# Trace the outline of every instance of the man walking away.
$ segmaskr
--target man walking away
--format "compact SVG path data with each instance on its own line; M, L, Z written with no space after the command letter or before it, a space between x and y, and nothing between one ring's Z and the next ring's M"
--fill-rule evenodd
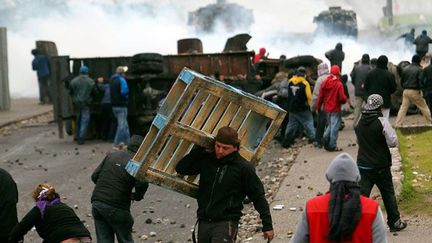
M116 68L116 73L111 77L110 84L110 88L111 102L113 113L117 120L117 128L115 136L113 145L115 149L122 149L124 145L128 145L130 135L128 123L127 119L128 115L128 98L129 92L128 85L125 78L126 74L127 68L126 66L120 66Z
M92 92L95 87L95 81L88 76L89 70L87 66L81 66L79 70L79 76L75 78L71 81L69 86L69 90L74 107L76 115L76 133L77 143L81 145L84 143L89 122L90 122L90 106L92 102Z
M414 41L415 46L416 44L416 51L417 55L419 55L421 60L424 56L425 56L429 49L429 44L432 43L432 39L427 35L427 31L425 30L423 30L421 35L419 35Z
M422 71L420 64L421 59L419 55L414 55L412 58L412 63L403 69L401 79L401 85L403 89L403 96L402 103L399 110L397 117L395 126L397 127L402 125L402 123L406 115L407 110L411 104L415 104L420 110L423 116L428 122L429 124L432 123L431 113L422 95L420 79L420 75Z
M377 94L369 95L363 111L362 116L355 130L358 144L357 163L359 168L361 177L360 184L360 190L362 195L369 197L373 186L377 186L381 194L387 214L387 223L391 232L400 231L407 227L407 223L402 221L399 213L393 185L391 170L392 159L389 147L396 147L398 142L395 130L391 126L388 120L382 116L381 110L384 102L381 96Z
M268 204L265 198L265 193L263 185L256 173L252 164L244 159L239 153L240 141L236 130L230 127L226 126L219 129L214 141L214 151L210 151L197 146L176 165L176 172L182 175L200 175L199 187L197 196L198 208L197 212L198 218L198 242L202 243L213 242L223 242L232 243L236 241L239 221L242 215L243 203L242 203L246 196L252 201L255 209L259 212L263 227L262 229L264 238L271 242L274 236L272 224L272 220Z
M323 110L326 114L327 118L327 127L324 133L323 141L324 147L327 151L339 151L343 150L337 147L337 141L339 129L341 125L341 105L347 101L347 97L344 91L343 85L340 79L340 70L337 65L333 65L331 68L330 74L327 78L321 85L318 98L317 105L317 109L323 105Z
M94 219L97 238L97 242L110 243L114 243L114 234L119 243L126 243L133 242L132 233L132 228L134 221L130 212L131 200L140 201L143 197L148 188L148 183L144 181L138 181L126 171L125 167L130 159L132 158L142 143L143 137L137 135L133 135L128 146L126 151L118 151L108 154L93 173L91 179L96 184L91 198L92 206L92 214ZM135 188L135 192L131 191Z
M383 112L384 117L388 119L390 115L391 99L391 94L395 92L397 87L395 77L392 72L387 69L388 59L385 55L381 55L378 59L376 68L371 70L368 74L365 81L364 86L368 96L372 94L378 94L384 99L383 109L382 114Z
M325 79L329 76L329 69L327 64L326 63L322 63L318 65L317 72L318 77L315 83L312 96L312 111L316 111L317 120L315 138L315 143L316 147L321 148L322 148L323 144L322 145L322 140L324 132L327 122L326 114L323 110L322 107L317 108L317 102L321 85Z
M374 200L360 195L360 191L358 183L360 179L360 173L352 157L346 153L342 153L333 159L326 172L326 178L330 183L330 190L324 195L318 196L308 200L305 209L302 214L300 222L291 242L292 243L327 242L360 242L387 243L386 231L381 210L378 203Z
M0 220L0 242L8 242L9 235L12 230L18 223L17 213L18 193L17 186L14 180L10 174L4 169L0 168Z
M288 87L287 111L289 112L289 117L287 131L284 139L281 145L285 148L288 148L295 143L294 142L295 138L298 133L299 128L303 127L310 142L314 142L315 138L315 129L313 123L313 118L311 110L312 101L312 97L310 85L306 79L306 69L303 67L299 67L295 75L289 80Z
M354 103L354 117L353 126L355 127L359 121L363 104L366 100L367 96L367 93L364 87L365 80L368 74L371 69L370 63L370 59L368 54L363 54L360 63L354 67L350 75L351 77L352 83L354 86L354 92L355 96Z
M34 57L33 61L32 62L32 69L37 72L38 81L39 87L39 98L40 104L46 104L51 102L52 101L50 91L50 81L49 79L50 75L50 71L49 62L48 58L44 55L38 50L34 48L31 52L31 53Z
M328 51L325 54L326 58L330 61L331 66L335 65L339 66L340 72L342 72L342 63L345 57L345 54L342 49L342 45L341 43L337 43L335 47L335 49Z

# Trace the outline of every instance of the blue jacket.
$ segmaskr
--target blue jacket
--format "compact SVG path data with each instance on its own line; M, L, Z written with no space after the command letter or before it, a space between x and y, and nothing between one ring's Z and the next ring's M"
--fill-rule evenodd
M32 62L32 69L38 72L37 73L38 78L43 78L49 75L50 75L49 65L49 61L47 57L45 55L40 54L36 55Z
M111 77L110 84L110 88L111 102L113 107L123 107L127 106L128 100L128 94L129 92L127 83L124 77L123 78L120 74L116 73Z

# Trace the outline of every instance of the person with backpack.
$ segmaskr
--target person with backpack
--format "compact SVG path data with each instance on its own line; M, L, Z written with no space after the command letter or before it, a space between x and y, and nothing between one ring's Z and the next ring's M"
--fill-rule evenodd
M311 143L315 141L315 130L313 122L313 118L311 110L312 100L312 95L310 86L306 78L306 71L305 67L301 66L296 70L296 74L289 80L288 85L287 111L289 112L289 117L287 131L285 137L282 142L282 146L285 148L288 148L293 145L296 136L300 128L303 127L309 140Z

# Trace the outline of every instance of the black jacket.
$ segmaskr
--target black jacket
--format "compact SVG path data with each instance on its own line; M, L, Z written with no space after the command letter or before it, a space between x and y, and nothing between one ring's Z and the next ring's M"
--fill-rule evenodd
M368 64L359 63L358 65L354 67L350 75L351 77L352 82L355 88L355 96L362 97L366 97L367 93L364 87L364 85L366 78L368 74L371 69L370 65Z
M142 199L148 187L148 182L136 180L133 176L128 173L125 168L128 162L134 155L141 143L137 140L131 139L127 151L120 151L108 154L91 176L92 181L96 184L91 199L92 202L99 201L114 207L124 209L129 211L131 202L132 199L138 201ZM134 187L135 189L135 193L131 194Z
M214 153L209 153L201 148L193 150L177 163L176 169L177 173L184 175L200 175L199 188L197 199L198 203L198 208L197 212L199 220L214 222L226 220L231 220L238 221L242 215L243 201L246 195L253 202L255 209L259 212L263 226L263 231L272 230L272 221L268 203L265 198L265 193L262 183L256 174L253 165L247 161L237 152L235 152L221 159L217 159Z
M420 34L414 41L415 46L416 44L416 51L419 52L428 52L429 48L429 44L432 43L432 39L428 36L424 34Z
M417 90L421 89L419 81L420 81L420 76L422 69L418 64L413 63L404 68L401 77L401 85L403 89L413 89Z
M89 232L77 216L72 208L62 203L55 205L46 207L44 216L42 220L40 209L35 206L28 212L17 226L13 230L10 235L9 243L16 243L23 236L34 226L35 226L40 237L44 239L43 243L58 243L64 240L75 237L91 237Z
M432 90L432 64L431 64L424 68L420 75L420 78L421 88L428 91Z
M0 198L1 196L0 203L0 242L7 242L8 236L10 232L13 228L18 222L17 215L17 209L16 205L18 201L18 195L17 186L15 182L11 176L8 172L1 168L0 169Z
M394 75L389 71L388 71L386 66L382 66L378 65L377 67L369 72L366 78L364 86L368 96L372 94L378 94L382 96L384 103L382 108L390 108L391 104L391 94L395 92L397 87Z
M390 167L392 162L389 147L396 147L398 143L396 133L386 118L382 117L381 112L363 112L360 120L358 124L355 128L355 132L357 137L358 149L357 162L359 166L376 169Z
M339 42L334 49L329 51L325 53L326 58L330 61L331 66L336 65L338 65L342 73L342 63L345 57L345 55L342 49L342 46Z

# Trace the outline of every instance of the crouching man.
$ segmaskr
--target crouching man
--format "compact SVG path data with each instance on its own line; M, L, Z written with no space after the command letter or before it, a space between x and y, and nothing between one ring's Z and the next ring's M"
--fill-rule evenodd
M252 201L255 208L259 213L263 226L262 230L264 238L270 241L273 239L274 235L272 224L272 220L268 204L265 198L265 194L263 185L256 173L252 164L242 157L239 153L240 141L236 130L230 127L226 126L219 129L215 138L214 151L209 151L199 147L195 148L191 152L178 162L176 169L177 173L184 175L200 175L199 187L197 199L198 205L197 215L198 219L198 242L235 242L238 230L238 223L242 215L243 201L246 196Z

